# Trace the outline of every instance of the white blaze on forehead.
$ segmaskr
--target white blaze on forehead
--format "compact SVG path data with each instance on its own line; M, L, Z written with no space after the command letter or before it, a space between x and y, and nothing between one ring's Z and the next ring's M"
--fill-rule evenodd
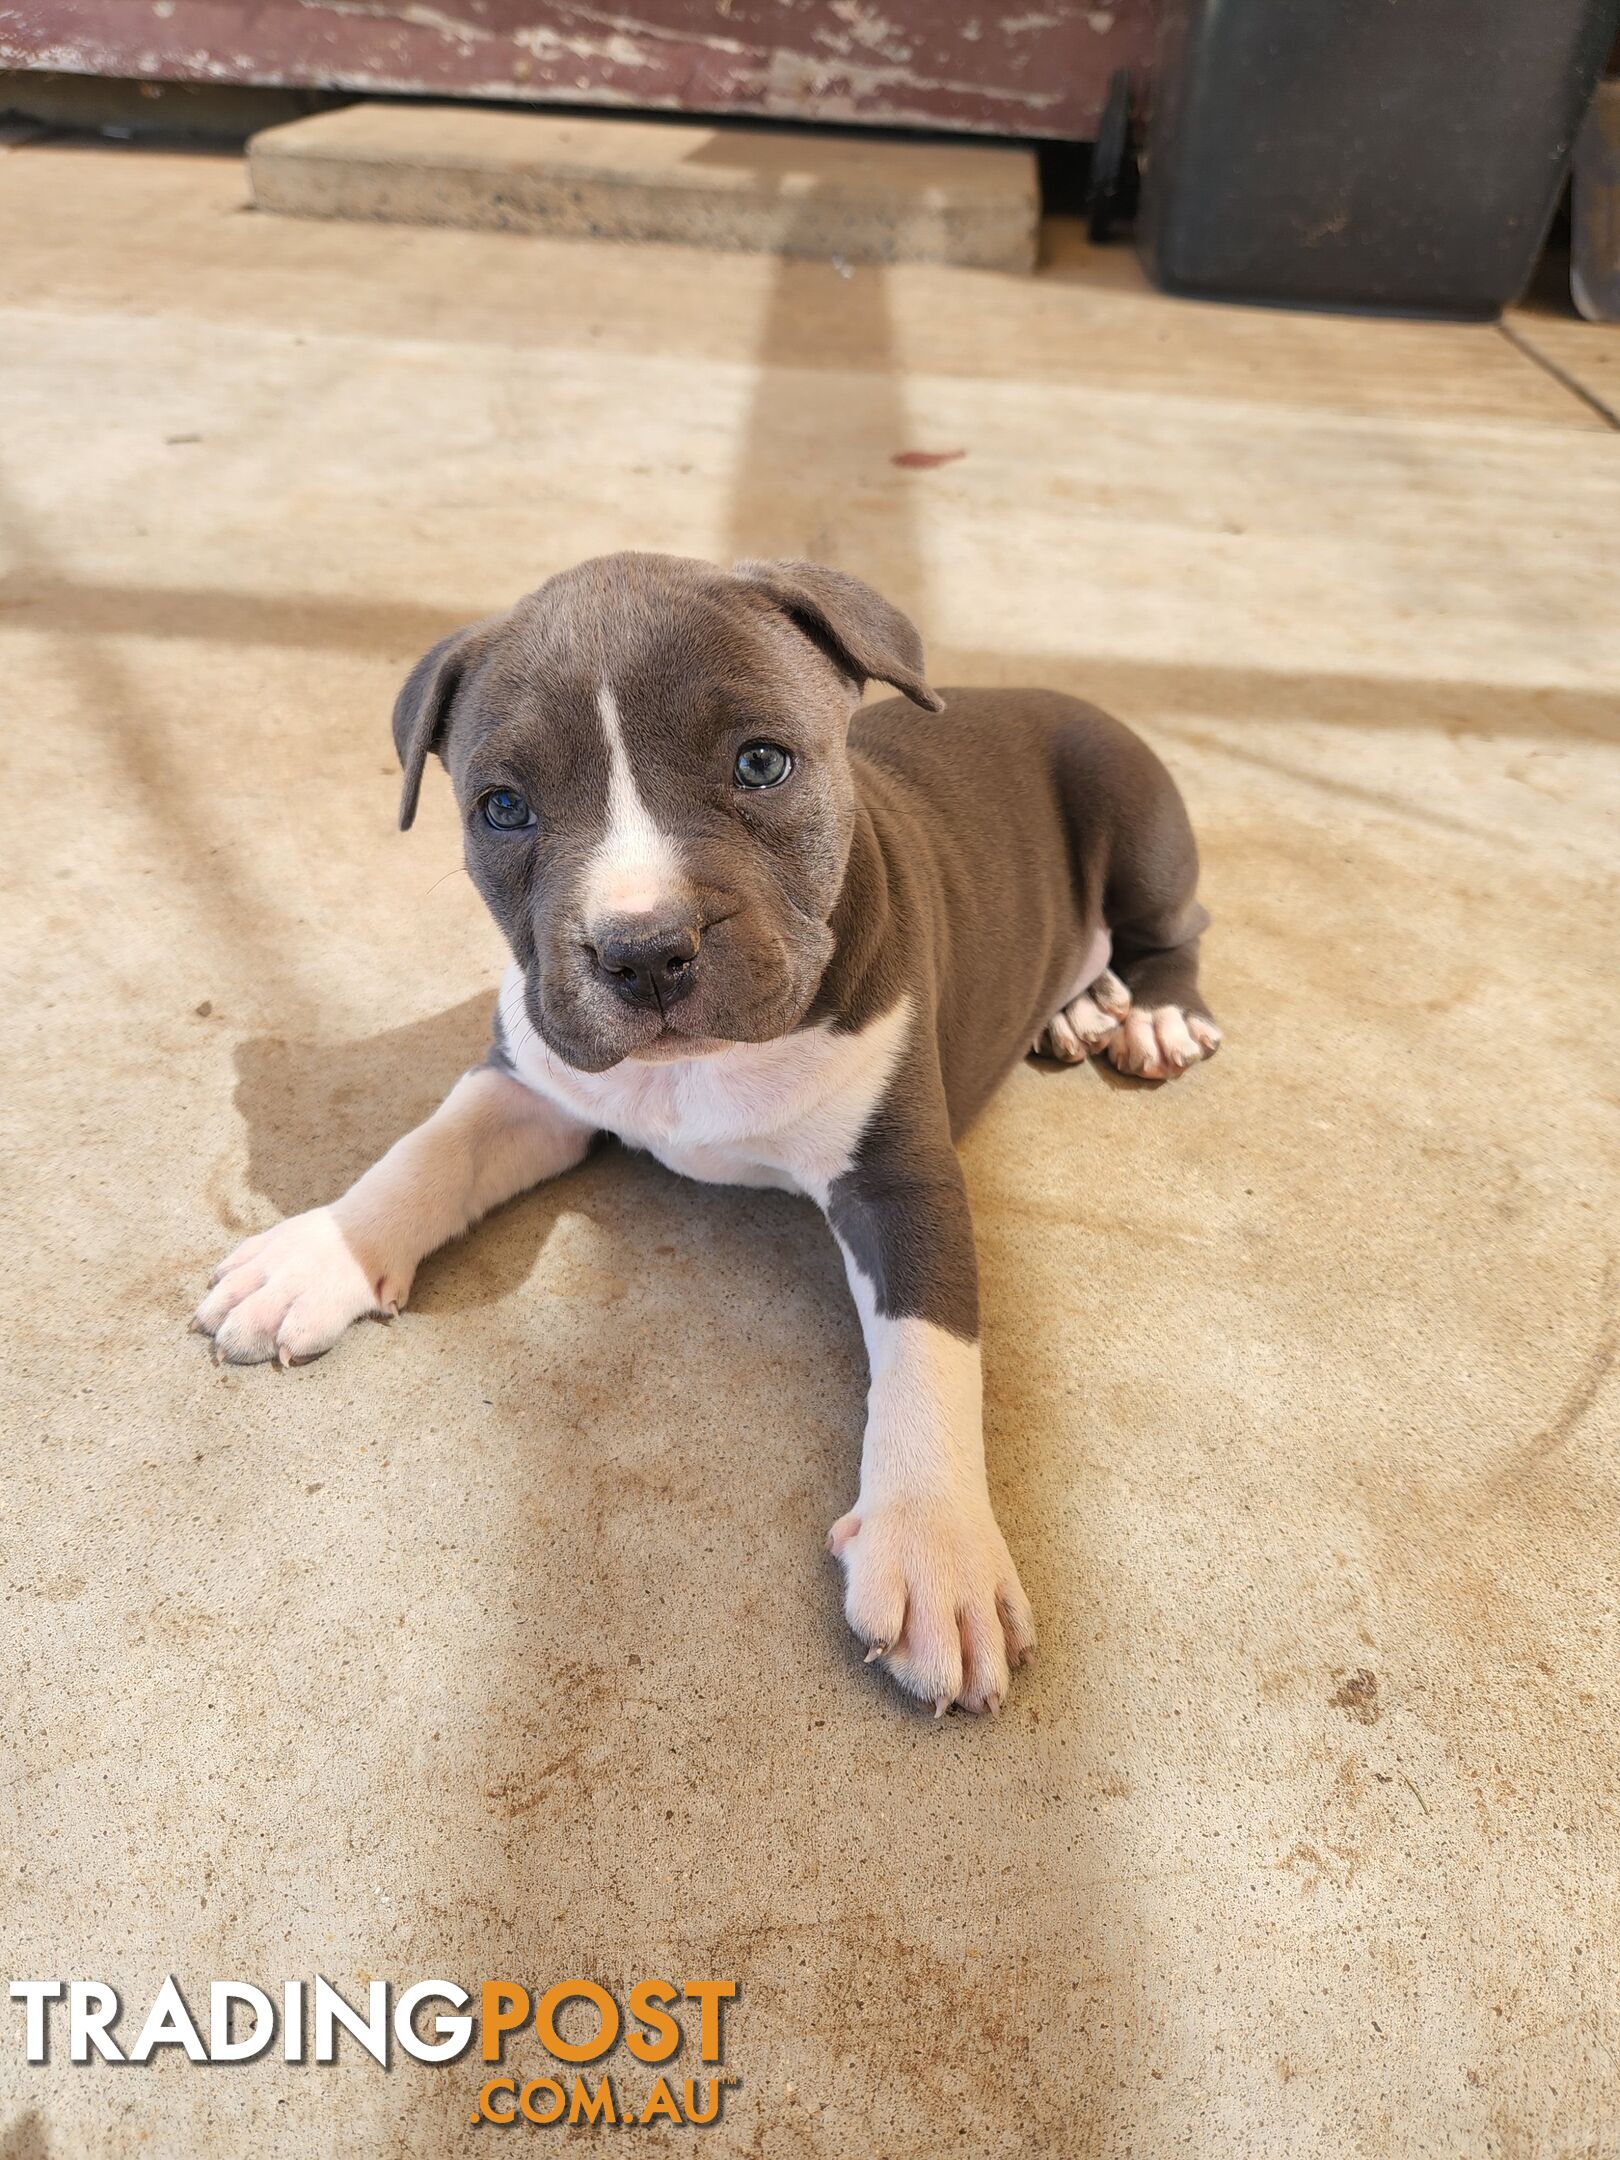
M583 886L586 917L655 912L679 894L683 881L679 850L673 838L658 826L638 790L624 743L619 712L611 686L605 680L598 689L597 704L608 751L609 777L606 830L587 864Z

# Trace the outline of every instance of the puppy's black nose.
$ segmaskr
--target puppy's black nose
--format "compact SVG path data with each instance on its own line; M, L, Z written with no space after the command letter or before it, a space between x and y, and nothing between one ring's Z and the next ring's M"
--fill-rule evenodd
M695 963L701 943L701 931L695 924L662 924L651 927L624 925L600 933L585 947L597 970L612 989L629 1004L665 1010L688 994L695 985Z

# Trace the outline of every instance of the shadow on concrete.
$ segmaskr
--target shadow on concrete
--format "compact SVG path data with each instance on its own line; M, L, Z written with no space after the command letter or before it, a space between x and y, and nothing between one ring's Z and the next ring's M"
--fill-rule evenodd
M271 594L202 587L147 587L117 583L87 584L32 566L0 582L0 628L12 626L89 637L165 638L200 644L269 645L299 650L371 653L399 659L404 667L455 624L477 618L486 611L483 604L431 606L413 601L356 600L321 593Z
M1308 723L1436 733L1450 737L1577 736L1599 741L1620 741L1620 710L1612 694L1558 686L1479 683L1451 678L1423 678L1148 661L1111 654L1055 651L1029 656L952 647L936 643L935 680L1038 684L1101 704L1138 724L1160 726L1162 715L1189 716L1239 728L1250 722Z
M311 1040L277 1034L251 1038L237 1046L235 1105L245 1128L248 1184L281 1214L294 1214L334 1199L400 1137L432 1113L461 1073L481 1057L488 1042L494 997L491 989L434 1016L358 1040Z
M197 921L219 945L222 965L277 986L287 982L278 929L236 878L230 854L221 850L212 807L196 802L184 763L175 753L162 713L143 701L133 672L94 623L95 589L79 587L57 570L41 535L0 473L0 525L17 557L31 566L18 593L14 582L0 588L0 632L15 618L51 632L64 677L73 684L81 710L93 716L119 767L125 793L147 821L158 846L190 888ZM76 595L92 609L92 621L28 612L26 594L38 580L46 590Z
M1620 712L1611 693L1563 686L1164 662L1060 648L1032 655L954 647L944 638L928 641L932 679L976 685L1030 683L1061 689L1157 725L1160 712L1184 713L1235 725L1280 718L1367 728L1437 732L1458 737L1525 736L1620 741ZM0 586L0 625L51 631L72 642L73 664L90 698L123 698L130 710L128 680L98 652L95 640L136 634L202 643L267 644L295 649L371 652L405 666L448 629L483 612L483 603L346 602L323 595L258 595L209 590L84 585L63 577L23 574ZM759 451L737 488L726 533L730 556L799 555L870 573L863 549L853 548L837 502L836 446L828 446L828 476L805 516L805 432L776 409L781 392L763 381L748 427ZM930 620L909 505L901 499L882 518L886 592L927 630ZM137 778L158 785L151 744L143 747ZM890 433L903 448L907 431L897 399ZM870 301L861 301L875 334L881 322Z
M275 1035L252 1038L237 1046L235 1103L246 1136L246 1184L269 1202L274 1220L332 1201L404 1134L432 1114L461 1072L480 1058L487 1043L494 998L492 989L436 1015L354 1041ZM516 1198L424 1262L413 1285L411 1310L454 1313L498 1302L527 1280L558 1212L563 1183Z

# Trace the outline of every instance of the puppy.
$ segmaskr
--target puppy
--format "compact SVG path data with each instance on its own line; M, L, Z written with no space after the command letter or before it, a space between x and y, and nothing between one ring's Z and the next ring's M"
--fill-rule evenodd
M557 575L510 610L443 639L412 670L393 713L408 828L430 752L448 767L462 818L467 867L511 947L487 1057L340 1199L246 1240L221 1267L195 1318L223 1360L302 1362L325 1352L357 1317L398 1312L423 1257L510 1197L575 1165L604 1130L691 1178L804 1192L822 1209L841 1248L870 1358L870 1388L858 1494L828 1535L845 1573L847 1619L867 1654L934 1709L996 1710L1035 1637L1030 1607L990 1505L983 1448L977 1276L968 1201L953 1141L1031 1047L1075 1063L1097 1051L1141 1079L1169 1079L1215 1052L1221 1035L1198 991L1197 855L1183 803L1162 764L1128 729L1094 708L1053 692L930 689L915 626L857 578L807 562L744 562L729 571L681 558L627 552ZM872 679L902 696L862 706Z

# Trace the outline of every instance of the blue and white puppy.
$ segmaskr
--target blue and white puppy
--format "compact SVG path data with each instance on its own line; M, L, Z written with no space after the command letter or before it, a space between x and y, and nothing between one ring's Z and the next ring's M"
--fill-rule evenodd
M1030 1609L991 1507L984 1464L976 1266L966 1191L952 1142L1031 1047L1073 1062L1097 1051L1139 1078L1167 1079L1215 1052L1221 1036L1198 992L1197 856L1184 808L1164 767L1128 729L1075 699L1037 691L932 692L914 625L856 578L806 562L744 563L729 571L686 559L627 553L589 562L434 647L411 673L394 711L408 827L429 752L445 761L462 812L468 868L512 948L488 1058L340 1199L246 1240L220 1269L195 1321L228 1361L312 1359L360 1316L399 1310L422 1258L512 1195L571 1168L603 1130L702 1181L782 1186L814 1198L840 1243L869 1351L871 1383L858 1495L828 1539L844 1568L849 1625L903 1686L937 1708L996 1709L1035 1638ZM861 706L874 678L904 697Z

